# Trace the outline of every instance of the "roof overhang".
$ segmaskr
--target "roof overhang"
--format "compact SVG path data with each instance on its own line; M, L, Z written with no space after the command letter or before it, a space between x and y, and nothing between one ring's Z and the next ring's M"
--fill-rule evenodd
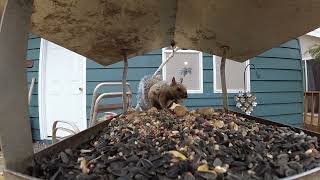
M216 55L222 56L221 46L229 46L228 58L237 61L242 62L284 42L310 32L320 26L320 0L210 0L134 0L76 0L34 0L34 9L32 17L32 33L37 35L105 65L111 64L122 60L124 49L130 57L147 53L153 50L168 46L173 39L179 47L197 50Z

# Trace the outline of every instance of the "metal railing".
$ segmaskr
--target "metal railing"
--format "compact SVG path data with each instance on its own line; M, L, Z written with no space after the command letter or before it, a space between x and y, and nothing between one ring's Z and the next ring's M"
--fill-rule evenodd
M319 106L320 98L320 91L308 91L304 93L304 124L311 125L320 126L320 115L319 117L320 111L320 104Z
M111 112L108 111L113 110L123 109L123 102L119 104L104 104L103 105L102 100L108 98L122 97L123 93L122 92L118 92L98 93L98 91L103 87L118 86L122 86L122 82L105 82L98 84L95 88L92 97L92 99L90 113L89 127L90 127L98 123L97 114L100 113L105 113L105 115L117 116L116 115L118 114ZM53 143L56 143L63 139L76 134L80 132L78 128L74 123L66 121L65 121L58 120L53 123L52 132L52 139ZM126 94L127 98L127 102L125 104L128 108L131 107L132 99L132 93L131 88L129 83L126 83L126 87L127 91ZM64 137L58 137L57 135L57 131L63 131L69 133L69 135ZM59 126L57 125L62 123L67 124L72 128L67 128Z
M57 120L59 121L54 121L52 129L52 143L54 144L65 138L69 137L76 134L80 132L80 131L76 125L72 122L65 121L61 121ZM69 133L69 135L64 137L59 137L57 136L57 132L58 130L63 131ZM62 123L67 124L73 128L71 129L72 128L67 128L58 126L58 123Z
M89 128L97 123L98 123L97 118L97 114L102 112L111 113L107 111L121 109L123 109L123 103L125 103L128 108L131 106L132 100L132 93L131 88L129 83L126 83L126 87L127 91L126 90L127 101L129 102L123 102L120 104L106 104L104 105L100 104L103 99L107 98L122 97L122 92L115 92L103 93L99 94L98 91L103 87L117 86L122 87L122 82L104 82L99 84L98 84L95 88L93 92L91 106L90 113Z

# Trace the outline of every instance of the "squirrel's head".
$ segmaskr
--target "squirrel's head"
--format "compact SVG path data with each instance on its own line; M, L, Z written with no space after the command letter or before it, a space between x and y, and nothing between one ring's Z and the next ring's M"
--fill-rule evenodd
M182 84L182 81L179 82L181 83L177 83L175 79L175 76L174 78L173 76L172 81L170 85L171 88L174 93L175 96L179 99L183 99L188 97L187 95L187 91L186 87Z

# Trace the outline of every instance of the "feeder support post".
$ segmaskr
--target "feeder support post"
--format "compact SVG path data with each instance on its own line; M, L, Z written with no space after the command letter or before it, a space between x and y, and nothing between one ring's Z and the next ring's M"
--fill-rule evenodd
M225 67L226 59L227 55L228 47L222 47L223 53L223 55L221 61L220 70L221 84L222 88L223 102L223 108L226 113L228 112L228 101L227 103L228 97L226 83Z
M33 152L31 130L28 108L28 95L25 62L26 56L28 35L30 29L33 0L7 0L4 9L1 20L0 35L0 82L2 83L0 87L0 118L0 139L5 162L5 167L8 169L20 172L26 171L26 166L30 165Z
M127 84L126 86L127 80L128 66L128 62L127 55L126 51L124 51L123 55L124 61L123 59L124 63L123 71L122 82L122 86L123 90L122 94L123 106L123 112L126 113L127 111L128 105L127 107L128 102L127 91Z
M155 77L162 69L167 63L167 62L173 58L175 53L176 52L180 49L177 47L176 48L176 44L175 41L172 41L171 44L172 52L167 58L166 56L166 60L164 62L163 61L159 67L154 73L152 77Z

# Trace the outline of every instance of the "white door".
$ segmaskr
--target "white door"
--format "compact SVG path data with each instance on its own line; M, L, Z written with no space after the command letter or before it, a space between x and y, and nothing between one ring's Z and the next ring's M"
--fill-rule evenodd
M54 121L58 120L72 122L81 130L83 130L87 127L86 114L86 58L80 55L55 44L45 40L42 40L41 44L41 48L39 80L39 107L41 135L42 138L50 138L52 135L52 126ZM62 131L58 131L56 136L64 136L69 134ZM70 129L70 126L66 124L59 125Z

